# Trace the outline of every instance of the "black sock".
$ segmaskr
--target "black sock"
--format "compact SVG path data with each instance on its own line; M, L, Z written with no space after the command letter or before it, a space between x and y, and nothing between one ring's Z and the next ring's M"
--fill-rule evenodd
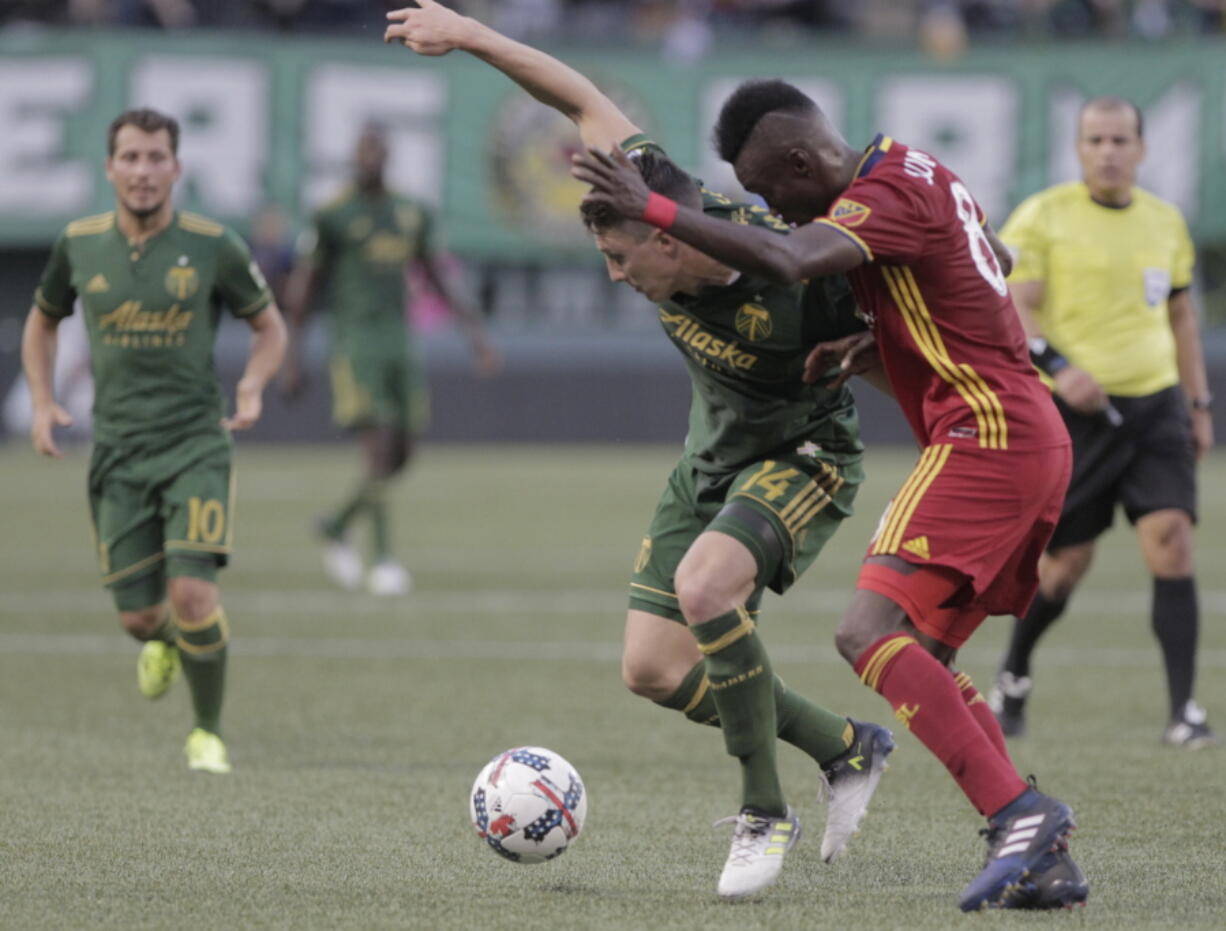
M1029 676L1031 655L1037 643L1047 629L1064 611L1068 600L1053 601L1038 592L1024 617L1016 619L1012 636L1003 666L1005 670L1018 677Z
M1191 577L1176 579L1154 578L1152 609L1152 628L1161 646L1167 675L1172 719L1180 715L1193 692L1198 631L1198 604L1195 580Z

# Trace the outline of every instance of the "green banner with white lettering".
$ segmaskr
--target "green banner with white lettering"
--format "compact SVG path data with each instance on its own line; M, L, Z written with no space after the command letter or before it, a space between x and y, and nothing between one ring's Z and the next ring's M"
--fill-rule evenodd
M578 143L572 126L484 64L460 53L427 60L378 41L326 41L257 36L69 33L0 34L0 245L45 245L69 219L110 208L112 200L104 172L106 125L123 108L140 104L169 111L183 122L181 205L245 228L260 206L273 201L297 217L344 185L354 137L365 123L378 120L391 136L390 184L443 209L449 248L466 257L570 261L589 251L575 210L583 190L567 176L569 156ZM1042 48L984 47L951 64L939 65L919 54L822 43L781 52L738 49L683 68L642 50L551 50L593 79L682 164L717 189L735 192L735 181L705 141L719 106L734 85L746 77L779 76L799 85L824 106L854 146L881 130L939 157L959 173L997 224L1023 195L1077 175L1073 144L1075 114L1085 96L1110 93L1131 98L1144 109L1148 152L1140 183L1181 207L1200 242L1226 242L1226 45L1207 41L1173 45L1063 44Z

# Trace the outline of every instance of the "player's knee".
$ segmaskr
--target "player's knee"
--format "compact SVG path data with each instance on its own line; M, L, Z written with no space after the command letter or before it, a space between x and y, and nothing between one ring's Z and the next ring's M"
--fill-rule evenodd
M217 587L214 583L190 577L170 578L168 586L171 605L176 616L182 619L192 621L199 620L207 617L215 611L218 605Z
M643 656L627 654L623 657L621 673L623 682L629 691L638 696L654 701L666 699L676 688L675 684L670 685L662 668Z
M1093 547L1077 547L1055 552L1042 561L1040 575L1040 589L1045 598L1051 601L1060 602L1067 601L1088 570L1093 558Z
M132 637L140 641L148 641L156 635L165 618L165 606L160 604L136 611L121 611L119 616L122 627Z
M731 611L744 604L746 588L752 590L752 580L746 581L729 574L725 568L715 563L692 565L683 562L674 577L674 589L678 599L680 609L687 623L692 625L706 621Z
M866 636L860 625L845 617L837 629L835 635L835 647L839 654L850 664L855 665L863 651L871 644L872 640Z

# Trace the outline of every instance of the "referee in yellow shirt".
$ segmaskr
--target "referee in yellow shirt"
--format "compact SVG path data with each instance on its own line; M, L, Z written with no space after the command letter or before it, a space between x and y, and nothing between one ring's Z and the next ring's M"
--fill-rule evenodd
M1141 113L1133 103L1112 96L1090 100L1080 112L1077 145L1083 180L1048 188L1022 202L999 234L1017 257L1008 284L1028 335L1035 364L1048 375L1074 444L1074 469L1061 520L1040 563L1040 590L1025 617L1018 619L990 701L1007 735L1018 736L1025 730L1024 705L1031 690L1030 657L1041 635L1064 611L1069 597L1092 563L1096 538L1111 526L1118 503L1136 530L1145 561L1153 577L1152 625L1165 659L1171 713L1163 741L1192 749L1215 741L1204 711L1193 699L1199 609L1193 567L1193 525L1196 519L1196 461L1214 444L1210 402L1196 311L1190 292L1195 252L1178 209L1134 185L1138 166L1145 154Z

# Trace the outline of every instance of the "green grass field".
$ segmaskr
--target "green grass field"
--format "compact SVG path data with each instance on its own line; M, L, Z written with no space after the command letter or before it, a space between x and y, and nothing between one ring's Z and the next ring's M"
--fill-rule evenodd
M395 497L401 549L416 578L413 594L397 601L340 593L321 576L309 528L312 516L351 483L354 451L335 448L241 449L237 555L222 584L234 634L226 734L236 770L229 778L190 774L180 755L190 721L184 684L151 705L134 688L135 645L123 637L95 577L84 499L85 452L45 463L14 444L0 453L3 548L0 584L0 928L932 928L961 927L1220 928L1226 925L1226 749L1187 753L1160 746L1166 694L1148 622L1149 584L1130 532L1109 534L1088 582L1039 655L1031 737L1013 746L1020 768L1074 806L1080 823L1073 850L1093 883L1090 905L1081 913L961 915L955 896L981 863L980 821L936 761L905 732L861 834L841 861L827 866L817 856L822 820L813 765L791 748L780 750L785 784L808 829L777 886L758 902L723 906L713 893L729 837L709 823L736 810L739 777L717 734L632 696L619 683L618 655L628 569L674 453L631 447L563 449L486 446L428 449ZM829 646L864 547L885 501L911 464L911 456L873 449L858 513L793 593L764 603L763 628L777 670L795 687L850 715L890 721L887 704L860 684ZM496 751L521 743L546 745L568 756L584 776L591 798L585 835L559 861L532 867L503 862L480 844L466 822L470 780ZM1226 457L1203 472L1201 700L1226 730L1226 495ZM990 620L963 653L963 666L986 692L1007 624Z

